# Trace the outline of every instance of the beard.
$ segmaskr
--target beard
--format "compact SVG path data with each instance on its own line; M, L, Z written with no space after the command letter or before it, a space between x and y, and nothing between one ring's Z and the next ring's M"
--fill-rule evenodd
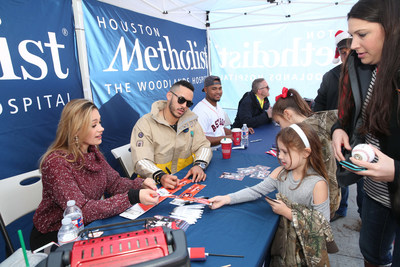
M172 114L173 117L178 119L184 115L185 111L181 114L183 115L177 113L177 110L179 109L175 108L175 107L171 101L168 106L169 109L171 114Z

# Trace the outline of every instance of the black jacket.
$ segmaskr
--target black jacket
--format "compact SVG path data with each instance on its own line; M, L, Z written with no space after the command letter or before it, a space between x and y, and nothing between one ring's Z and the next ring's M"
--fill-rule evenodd
M339 78L342 65L342 63L330 70L324 74L317 96L314 101L313 111L315 112L327 110L332 110L337 109L338 105Z
M246 123L248 127L254 128L267 123L271 122L271 118L268 117L267 111L270 105L268 98L264 98L264 103L263 110L261 107L255 94L251 91L245 93L240 101L239 101L237 114L234 122L232 128L241 128L244 123Z
M400 127L399 122L400 118L397 110L398 104L399 92L395 92L398 94L389 101L393 101L393 102L389 126L390 135L379 136L380 149L382 152L394 160L395 173L393 182L388 183L390 199L391 200L392 212L398 223L400 224L400 137ZM355 86L351 83L353 97L358 96L359 100L355 100L355 107L352 111L352 125L355 125L356 116L361 116L361 107L363 102L364 102L371 78L372 68L371 66L362 64L358 58L356 53L351 53L348 58L349 76L351 72L356 73L356 77L353 81L358 83L360 89L359 93L355 91ZM332 128L332 134L335 129L340 128L344 129L349 135L349 136L354 129L345 129L342 127L338 121ZM400 74L397 80L400 81ZM351 82L351 76L349 81Z

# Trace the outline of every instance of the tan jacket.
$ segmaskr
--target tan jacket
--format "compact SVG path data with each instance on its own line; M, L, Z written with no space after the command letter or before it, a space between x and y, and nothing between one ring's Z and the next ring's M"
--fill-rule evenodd
M139 119L133 129L131 137L131 151L134 169L136 173L143 177L153 177L153 174L161 170L167 173L165 167L168 167L171 172L175 173L197 160L201 160L205 162L209 163L212 157L212 152L210 148L210 143L206 138L204 133L200 125L197 120L197 115L188 109L185 114L179 119L176 132L163 117L158 115L160 110L165 108L167 101L157 101L152 104L151 112Z

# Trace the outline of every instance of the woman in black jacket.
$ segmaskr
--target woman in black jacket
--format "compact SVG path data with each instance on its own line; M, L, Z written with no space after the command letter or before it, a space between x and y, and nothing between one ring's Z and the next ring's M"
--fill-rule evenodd
M349 151L353 148L349 144L364 143L372 144L376 157L372 163L365 162L350 158L353 163L367 168L367 170L356 172L359 176L365 176L364 185L365 195L363 199L362 210L362 227L360 233L360 249L365 259L365 266L375 266L395 264L400 264L400 136L399 74L400 64L400 6L398 0L360 0L352 8L348 15L348 29L353 38L351 47L353 51L346 62L341 77L339 99L339 120L332 129L333 134L332 139L336 160L345 160L341 148ZM394 243L393 260L391 251L393 242L396 238L396 232L399 239Z

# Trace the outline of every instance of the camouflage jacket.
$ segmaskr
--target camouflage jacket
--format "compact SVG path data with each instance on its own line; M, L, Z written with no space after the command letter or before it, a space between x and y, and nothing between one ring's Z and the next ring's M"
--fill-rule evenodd
M336 162L331 144L331 128L333 124L337 121L337 110L332 110L328 111L323 111L314 113L313 115L307 118L304 122L312 126L317 133L322 144L322 152L324 159L325 164L328 174L329 195L330 201L330 217L332 218L339 207L341 199L341 192L337 180L336 175L336 171L337 167Z
M329 261L327 245L334 243L333 234L329 223L320 212L296 203L292 203L284 196L278 193L277 198L283 201L288 207L292 209L292 222L282 216L271 247L271 260L270 267L281 266L330 266ZM337 249L336 245L332 246ZM336 250L331 252L338 252Z

